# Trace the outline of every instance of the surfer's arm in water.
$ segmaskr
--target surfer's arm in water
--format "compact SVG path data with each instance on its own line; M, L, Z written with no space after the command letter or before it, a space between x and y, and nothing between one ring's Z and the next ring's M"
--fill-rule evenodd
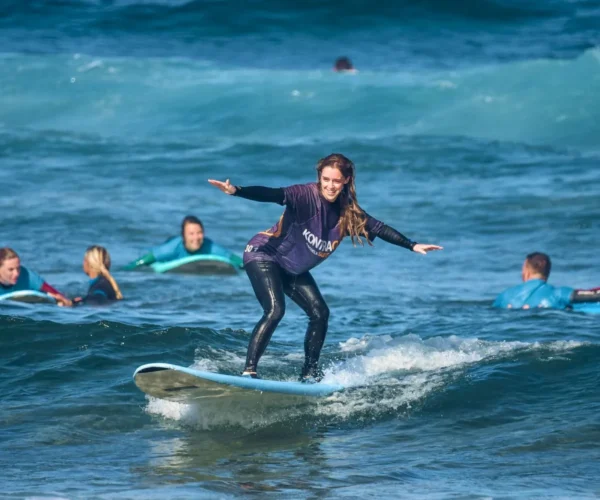
M168 239L163 243L150 249L150 251L146 254L124 267L123 270L131 270L143 266L147 266L157 262L165 262L188 256L189 254L186 250L181 236L176 236Z
M59 306L71 306L72 304L71 300L66 297L46 282L43 282L40 291L46 293L56 299Z
M232 185L228 178L225 182L209 179L209 183L227 194L232 195L251 200L261 202L275 203L280 205L284 205L285 195L283 188L271 188L259 186L252 186L242 187Z
M574 290L571 295L570 300L570 304L583 303L593 303L600 302L600 288L594 288L596 289L584 290Z
M390 226L384 224L378 231L376 235L378 237L384 241L410 250L417 253L424 254L430 251L444 249L441 246L428 244L420 244L411 240Z
M126 270L132 270L138 267L147 266L155 262L156 262L156 258L152 252L151 252L143 256L128 264L121 269Z
M241 269L243 269L243 259L226 248L207 238L205 238L204 242L201 249L204 254L222 257L229 260L234 267Z

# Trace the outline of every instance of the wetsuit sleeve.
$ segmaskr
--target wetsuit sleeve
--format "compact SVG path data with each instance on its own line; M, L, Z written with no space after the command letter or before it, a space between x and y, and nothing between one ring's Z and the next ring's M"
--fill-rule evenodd
M570 297L570 303L574 304L577 303L593 303L600 302L600 288L594 288L596 289L584 290L573 290Z
M152 249L150 253L154 256L156 261L161 262L165 262L185 257L189 255L185 249L183 244L183 240L181 236L177 236L171 238L162 244Z
M236 186L236 192L232 195L238 197L260 202L276 203L280 205L284 205L284 200L285 196L283 188L271 188L260 186L250 186L244 187L240 186Z
M290 208L296 213L300 220L306 220L311 217L314 216L318 209L319 199L318 189L315 183L309 184L299 184L286 187L282 189L284 196L283 204Z
M384 224L377 234L379 238L389 243L408 249L412 251L414 247L417 243L409 239L405 236L393 228Z
M44 282L39 290L45 293L49 293L62 296L64 295L47 283L45 282Z
M149 265L155 262L156 259L152 252L149 253L130 263L123 267L123 270L132 270L138 267L143 266Z
M21 272L26 279L26 289L40 291L44 291L44 285L48 286L42 277L36 273L28 269L21 267Z
M27 269L25 272L27 275L28 284L27 288L31 290L35 290L67 298L63 294L50 285L40 276L36 273Z
M505 298L505 293L503 292L497 296L492 305L492 307L499 308L506 308L507 304Z
M406 248L412 251L416 243L405 236L393 228L372 217L365 212L366 218L366 228L369 234L369 238L372 242L377 237L389 243Z

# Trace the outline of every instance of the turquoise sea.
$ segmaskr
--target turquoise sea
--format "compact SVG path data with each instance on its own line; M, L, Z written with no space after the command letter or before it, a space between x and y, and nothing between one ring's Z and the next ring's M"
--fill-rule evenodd
M125 300L113 306L65 309L44 305L0 304L0 498L252 498L563 499L600 497L600 316L561 311L499 311L490 306L496 294L519 281L524 255L539 250L553 257L552 284L584 288L600 287L600 2L592 0L518 2L510 0L395 2L385 6L363 1L55 0L6 0L0 6L0 245L15 248L23 264L72 297L85 293L88 282L80 266L86 247L96 243L108 247ZM248 413L148 399L133 383L132 374L141 363L167 362L230 374L241 371L251 330L262 313L246 276L189 276L118 271L120 267L176 233L185 214L200 216L211 239L241 254L249 238L277 221L282 207L225 196L206 182L211 177L243 185L283 186L314 181L316 160L333 152L341 152L356 162L358 200L369 213L415 240L444 245L444 251L421 256L376 240L374 247L353 248L349 241L313 273L331 309L330 327L322 358L327 380L356 387L307 407ZM261 376L292 381L301 369L305 323L302 312L291 303L261 362ZM330 71L335 58L350 56L359 73L339 74Z

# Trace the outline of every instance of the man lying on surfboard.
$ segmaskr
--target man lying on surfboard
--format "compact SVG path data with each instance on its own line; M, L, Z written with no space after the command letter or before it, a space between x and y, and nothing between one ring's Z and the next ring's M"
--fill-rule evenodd
M280 188L234 186L228 181L208 180L226 194L261 202L270 202L285 205L285 211L277 223L269 230L257 234L249 241L244 254L244 265L258 300L263 308L264 314L255 327L248 348L245 368L242 375L257 377L257 365L273 333L285 312L285 294L303 309L310 319L304 342L305 360L300 379L304 381L319 381L322 375L318 362L328 327L329 309L309 271L331 255L345 236L350 236L353 244L363 244L363 237L370 246L375 237L421 254L434 250L442 250L440 246L413 242L397 231L365 213L357 201L354 164L342 154L332 154L317 162L317 182Z
M55 298L59 306L68 306L72 305L71 301L57 290L51 286L42 278L34 272L29 270L20 264L20 259L17 253L9 247L0 248L0 295L24 290L41 291Z

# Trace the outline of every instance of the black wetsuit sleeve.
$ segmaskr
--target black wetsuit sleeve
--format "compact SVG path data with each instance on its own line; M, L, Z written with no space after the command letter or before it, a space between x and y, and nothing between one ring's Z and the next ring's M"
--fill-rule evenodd
M284 205L285 194L283 188L271 188L260 186L248 186L246 187L236 186L236 192L232 195L239 197L255 201L262 202L276 203L280 205Z
M414 247L417 243L409 239L399 232L393 228L384 224L382 228L381 228L376 236L387 242L395 245L403 247L412 251Z
M600 287L592 290L574 290L569 301L573 304L578 303L591 303L600 302Z

